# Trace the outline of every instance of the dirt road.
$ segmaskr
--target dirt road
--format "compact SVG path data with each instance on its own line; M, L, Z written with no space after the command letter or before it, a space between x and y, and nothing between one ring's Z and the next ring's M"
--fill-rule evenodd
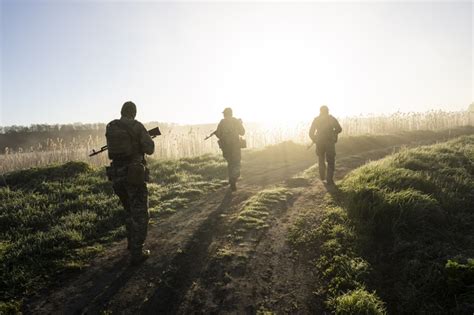
M262 151L244 154L242 177L237 193L231 193L225 187L168 217L164 217L150 226L147 243L153 255L141 265L136 267L129 267L125 241L116 243L94 260L89 268L72 276L64 275L57 285L42 292L25 303L24 313L45 313L80 314L115 313L125 314L152 313L250 313L268 310L280 313L306 313L322 311L317 303L310 304L312 293L310 287L311 271L297 261L286 241L288 228L305 209L318 207L327 191L326 187L318 180L289 180L315 163L314 153L294 144L285 144ZM285 187L290 191L292 197L272 210L267 220L269 228L261 230L237 242L232 240L235 229L235 216L247 200L263 189L275 185ZM369 160L377 159L393 152L401 146L378 143L373 146L374 150L351 148L341 149L342 154L338 157L336 179L342 178L347 172ZM420 140L424 143L436 142L435 136ZM419 145L420 138L416 143L406 138L405 145Z

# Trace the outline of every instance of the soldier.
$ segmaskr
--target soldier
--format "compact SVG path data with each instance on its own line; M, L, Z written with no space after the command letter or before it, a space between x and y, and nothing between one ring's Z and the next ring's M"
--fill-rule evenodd
M123 104L121 111L121 118L111 121L106 128L106 134L109 158L112 160L110 167L107 167L107 175L112 182L114 191L119 198L126 212L126 217L125 221L128 244L128 248L131 254L131 264L137 264L143 261L149 257L151 251L143 249L147 233L147 229L149 220L148 203L148 192L146 184L148 180L148 170L146 166L145 154L149 155L153 153L155 147L152 139L145 128L142 123L134 119L136 115L136 105L130 101Z
M245 147L242 143L241 137L246 133L241 120L233 117L233 112L231 108L225 108L223 112L224 118L220 122L215 132L214 133L219 140L218 142L219 146L223 153L223 156L226 160L228 164L228 175L230 187L232 191L236 191L236 182L240 176L241 154L241 148Z
M333 178L335 167L335 158L336 154L335 149L335 144L337 141L338 135L342 130L338 120L329 114L329 110L327 106L320 106L320 115L313 120L309 133L309 136L316 145L316 152L318 159L319 172L321 180L327 180L327 184L332 185L334 184ZM326 172L326 165L325 160L327 160L327 175Z

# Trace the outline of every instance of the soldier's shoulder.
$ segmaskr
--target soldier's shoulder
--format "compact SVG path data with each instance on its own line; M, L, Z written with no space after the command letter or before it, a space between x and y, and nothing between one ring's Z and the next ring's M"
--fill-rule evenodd
M126 125L130 128L136 133L139 134L144 127L144 125L140 122L134 119L131 119L124 118L120 119L120 122Z
M136 126L143 127L144 127L144 124L137 120L132 120L132 124Z
M147 129L145 128L144 124L137 120L133 120L131 124L132 124L133 129L139 134L145 130Z
M119 121L119 119L116 119L112 120L107 123L106 128L107 128L115 124Z

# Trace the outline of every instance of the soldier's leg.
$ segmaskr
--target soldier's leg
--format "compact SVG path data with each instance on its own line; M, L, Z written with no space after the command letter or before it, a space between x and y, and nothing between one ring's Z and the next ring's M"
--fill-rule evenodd
M235 191L236 189L236 185L237 181L240 176L241 162L241 153L240 148L235 148L232 154L229 164L230 169L229 170L229 180L231 187L231 189Z
M230 170L229 181L231 190L235 191L237 188L236 184L238 179L240 175L240 161L238 160L234 160L230 163L229 164L231 169Z
M228 161L227 159L227 165L228 177L229 183L231 183L233 178L232 176L233 172L233 162L230 158Z
M230 184L232 172L232 163L231 154L227 151L229 150L223 150L223 156L227 163L227 166L228 178Z
M124 209L126 213L125 224L126 230L127 244L127 248L130 249L131 247L131 216L130 203L128 193L125 184L123 180L120 180L113 183L113 188L115 193L119 198Z
M130 201L131 219L131 248L132 256L142 254L143 246L146 239L149 219L148 204L148 192L145 182L141 185L127 185L127 189Z
M333 183L333 180L335 168L335 154L336 156L335 149L335 144L330 144L332 145L328 145L326 153L326 157L328 165L327 170L327 179L328 183Z
M235 179L236 182L239 177L240 177L241 163L241 151L240 147L236 147L233 153L232 160L233 167L232 168L232 178Z
M326 172L325 153L325 149L323 145L321 144L317 144L316 147L316 153L318 157L318 165L320 178L321 180L325 180L326 178Z

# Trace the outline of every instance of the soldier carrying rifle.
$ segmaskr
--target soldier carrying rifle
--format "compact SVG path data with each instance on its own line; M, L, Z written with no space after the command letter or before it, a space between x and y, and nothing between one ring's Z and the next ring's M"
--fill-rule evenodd
M333 179L335 167L335 158L336 154L335 147L339 133L343 131L337 119L330 115L329 114L329 110L327 106L320 106L320 115L313 120L309 133L309 136L316 145L316 152L318 159L319 172L321 180L327 180L327 185L334 185ZM327 169L326 166L326 161L327 159Z
M112 161L110 167L106 168L108 178L112 181L114 191L119 198L126 212L126 217L125 221L128 244L128 248L131 254L131 264L137 264L143 261L149 257L150 251L143 248L147 233L147 229L149 220L148 203L148 192L146 183L149 179L149 172L146 166L145 154L151 155L154 151L155 147L152 137L160 134L159 129L155 128L156 132L151 136L142 123L134 119L137 111L135 103L129 101L123 104L121 111L121 118L111 121L106 128L106 132L107 146L102 148L101 151L93 152L93 155L108 149L108 156Z
M246 147L246 143L242 136L246 133L241 119L234 118L232 108L225 108L223 112L224 118L220 121L216 130L210 135L206 139L214 135L219 139L218 142L220 149L222 150L223 156L226 160L228 164L228 176L231 191L236 191L237 187L236 185L237 181L240 176L241 156L241 149Z

